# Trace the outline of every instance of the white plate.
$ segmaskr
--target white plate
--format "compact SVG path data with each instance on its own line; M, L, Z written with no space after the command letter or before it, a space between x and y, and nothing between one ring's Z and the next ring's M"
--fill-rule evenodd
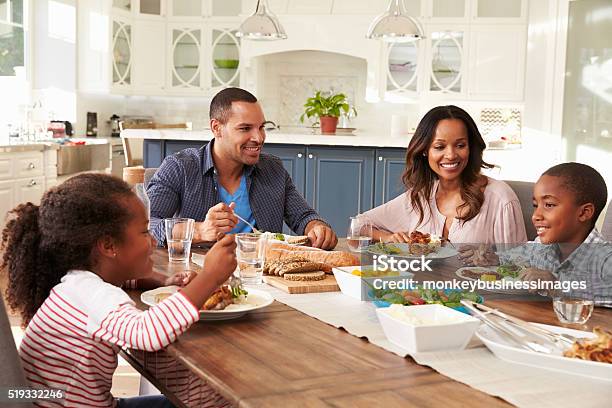
M556 354L547 354L530 351L516 347L510 340L505 338L494 330L485 325L481 325L475 334L491 351L497 357L503 360L515 363L577 375L608 381L612 381L612 364L599 362L589 361L573 358L564 357L561 351ZM576 337L589 338L596 337L593 333L569 329L561 327L539 324L534 324L557 333L566 333Z
M200 321L206 321L227 320L241 317L248 313L258 309L262 309L273 303L274 299L269 293L258 289L254 289L250 287L246 287L248 294L245 303L231 305L223 310L200 310ZM150 306L156 305L155 299L155 295L162 293L175 293L180 289L176 286L167 286L144 292L141 295L142 302Z
M441 246L437 251L424 256L427 259L441 259L448 258L456 256L458 252L455 248L447 246ZM420 259L422 255L414 255L409 252L409 244L405 243L389 243L385 245L389 245L397 247L401 252L400 254L385 254L387 255L395 257L415 259ZM377 252L373 244L367 248L367 252L378 255L384 254L381 252Z
M479 279L474 278L463 275L463 272L475 269L489 271L497 273L496 270L498 269L495 267L463 267L454 272L457 276L463 279L471 281L478 281ZM492 290L486 289L482 289L482 290L493 293L510 294L527 294L530 292L526 289L490 289Z
M397 276L364 277L353 275L352 271L356 269L361 270L364 266L351 266L347 267L334 267L332 270L340 289L343 294L358 300L366 300L366 295L370 290L370 286L368 284L372 285L375 279L381 279L385 281L393 280L398 281L398 280L411 279L415 275L412 273L404 271L399 271ZM367 267L372 269L372 264Z

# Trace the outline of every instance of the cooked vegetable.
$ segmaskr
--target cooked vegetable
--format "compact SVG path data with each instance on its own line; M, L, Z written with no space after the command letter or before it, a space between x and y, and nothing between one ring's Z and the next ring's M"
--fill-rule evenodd
M520 273L523 268L521 266L511 263L507 264L501 265L497 268L497 273L505 277L518 278L518 277Z
M372 248L374 252L391 255L397 255L403 253L400 249L395 246L390 244L386 244L382 242L377 242L379 243L374 244Z

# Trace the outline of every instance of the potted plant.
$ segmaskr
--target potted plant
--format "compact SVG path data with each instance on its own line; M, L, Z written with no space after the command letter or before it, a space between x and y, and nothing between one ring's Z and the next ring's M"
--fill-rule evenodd
M328 96L323 95L321 91L316 91L314 97L309 97L304 105L305 111L300 117L300 122L304 123L304 118L318 117L322 133L335 133L339 116L343 113L348 114L351 110L356 117L357 113L355 109L349 105L346 95L342 93L334 94L330 92Z

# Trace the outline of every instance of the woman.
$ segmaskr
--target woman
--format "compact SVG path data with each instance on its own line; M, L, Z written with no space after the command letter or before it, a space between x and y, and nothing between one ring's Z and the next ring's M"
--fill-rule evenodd
M408 191L389 202L364 213L360 216L370 221L374 226L373 239L391 242L408 242L410 232L417 230L443 237L454 243L525 243L527 238L519 200L509 186L503 182L489 178L481 174L481 170L494 167L483 161L483 151L486 146L473 120L466 111L456 106L450 105L432 108L421 120L409 144L406 156L406 166L402 179Z
M3 257L2 268L7 268L9 277L7 296L9 306L20 311L26 330L19 352L27 379L33 385L64 390L65 397L60 406L139 407L167 407L172 406L164 396L148 396L116 400L111 393L112 377L118 362L117 355L122 347L153 352L163 349L199 319L199 309L214 290L231 275L236 265L234 240L228 236L216 244L207 255L207 262L200 274L183 276L162 283L187 284L180 291L145 311L139 310L120 286L130 280L140 282L153 273L151 256L154 243L148 231L148 216L142 203L125 182L111 176L99 174L84 174L72 178L45 193L39 206L29 203L20 205L10 213L11 218L2 234ZM206 391L211 406L228 404L223 398L208 387Z

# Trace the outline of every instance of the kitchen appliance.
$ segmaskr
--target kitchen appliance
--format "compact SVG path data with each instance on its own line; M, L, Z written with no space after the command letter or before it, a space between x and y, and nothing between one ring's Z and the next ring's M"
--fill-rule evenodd
M120 128L120 118L118 115L114 114L110 117L111 137L119 137L121 129Z
M86 136L91 137L96 137L98 129L97 124L97 113L95 112L87 112L86 131Z

